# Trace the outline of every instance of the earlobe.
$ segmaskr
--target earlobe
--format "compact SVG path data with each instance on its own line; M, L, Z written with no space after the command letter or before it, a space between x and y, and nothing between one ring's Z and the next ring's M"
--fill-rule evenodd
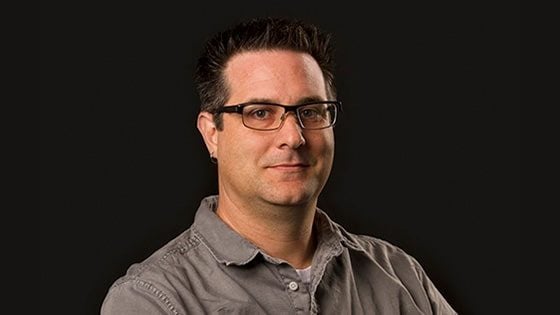
M218 151L217 153L218 139L218 131L215 125L212 113L206 112L200 112L197 119L197 127L202 136L207 147L209 153L213 154L214 157L217 157Z

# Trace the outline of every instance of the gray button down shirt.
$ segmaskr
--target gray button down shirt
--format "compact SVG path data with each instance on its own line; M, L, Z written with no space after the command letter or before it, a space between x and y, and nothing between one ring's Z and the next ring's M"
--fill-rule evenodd
M214 212L218 196L209 196L202 201L191 227L141 263L132 265L124 276L116 281L109 290L101 309L101 315L152 314L380 314L456 314L435 287L416 260L398 248L382 240L368 236L351 234L335 223L322 211L317 209L315 227L318 234L318 246L313 259L311 274L311 282L307 285L301 281L295 269L284 261L270 256L235 232L220 220Z

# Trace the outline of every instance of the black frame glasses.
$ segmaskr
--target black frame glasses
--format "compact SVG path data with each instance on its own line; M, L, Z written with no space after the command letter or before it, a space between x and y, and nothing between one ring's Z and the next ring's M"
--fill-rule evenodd
M315 101L294 105L286 105L268 102L250 102L233 105L224 106L215 111L216 114L225 113L234 113L241 114L244 126L250 129L266 131L276 130L282 127L288 112L293 112L296 117L299 125L302 129L313 130L325 129L334 126L337 120L338 113L342 111L342 102L337 100L333 101ZM258 127L250 122L248 119L248 113L246 113L245 108L252 108L248 106L260 106L272 106L282 108L284 112L275 114L281 114L272 121L270 127ZM306 118L311 114L317 113L316 106L318 105L324 105L323 109L328 112L328 120L321 120ZM312 127L312 124L319 124L318 127Z

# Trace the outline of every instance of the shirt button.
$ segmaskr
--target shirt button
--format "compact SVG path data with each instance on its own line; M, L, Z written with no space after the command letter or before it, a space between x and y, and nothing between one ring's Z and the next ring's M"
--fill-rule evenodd
M288 288L293 291L296 291L299 287L297 283L298 282L293 281L288 284Z

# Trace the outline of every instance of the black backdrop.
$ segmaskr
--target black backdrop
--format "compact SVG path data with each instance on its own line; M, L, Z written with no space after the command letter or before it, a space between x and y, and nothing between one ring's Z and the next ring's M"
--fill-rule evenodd
M241 18L267 14L304 18L334 33L338 49L337 86L346 109L335 131L337 143L334 171L320 200L320 206L347 229L389 240L417 258L450 303L462 314L520 314L519 262L520 218L519 197L519 4L510 2L507 7L466 1L370 3L362 2L288 1L218 2L140 2L42 3L40 28L41 158L41 313L96 314L108 287L131 263L140 261L189 226L201 198L216 191L216 175L195 125L198 103L191 81L194 63L206 36Z

